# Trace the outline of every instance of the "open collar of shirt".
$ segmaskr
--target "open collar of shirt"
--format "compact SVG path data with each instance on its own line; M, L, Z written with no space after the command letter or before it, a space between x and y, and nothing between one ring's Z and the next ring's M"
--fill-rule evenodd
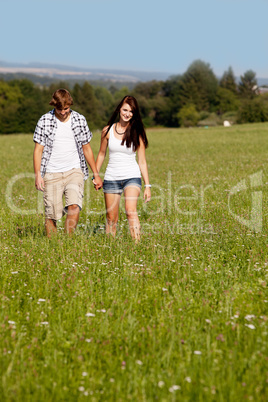
M77 126L80 122L79 115L71 109L70 108L70 112L71 116L70 115L71 121L71 127L73 128ZM55 114L55 107L54 109L50 111L51 117L51 122L52 120L54 124L53 125L55 129L57 126L57 118Z

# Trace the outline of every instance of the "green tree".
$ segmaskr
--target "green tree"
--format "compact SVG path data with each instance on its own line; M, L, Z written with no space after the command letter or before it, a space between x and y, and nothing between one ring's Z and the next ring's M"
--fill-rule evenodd
M216 77L209 64L202 61L198 60L192 63L187 70L179 82L179 97L182 105L193 104L199 112L203 110L208 111L212 111L216 102L216 97L218 86L218 81Z
M72 95L74 100L75 107L73 108L85 116L89 126L92 129L99 128L103 123L98 113L100 106L99 102L95 95L93 87L86 81L82 86L82 88L79 84L75 84L75 85L72 91Z
M235 76L233 72L232 67L229 67L227 71L224 72L222 77L220 80L220 87L221 87L230 91L234 93L237 93L237 86Z
M169 116L170 110L170 100L160 95L159 95L154 98L150 100L149 101L150 115L153 120L152 125L164 126L169 124L168 123Z
M0 107L2 110L10 104L14 103L18 104L19 102L22 98L22 94L17 84L16 85L12 85L12 83L8 83L4 81L0 81Z
M23 97L20 101L20 104L17 113L18 127L17 132L33 132L35 128L37 122L41 115L48 111L49 106L47 101L47 105L43 96L43 91L32 83L32 82L26 79L19 80L13 81L10 83L19 87Z
M196 126L200 118L200 113L198 113L194 104L188 104L183 106L177 114L178 122L179 125L183 127L189 127Z
M17 114L20 104L20 102L23 98L20 88L16 85L12 85L9 83L0 80L0 133L4 133L8 134L11 133L18 132L19 127Z
M104 87L98 86L94 89L94 90L96 98L97 98L99 105L98 113L102 121L102 126L106 125L108 120L109 119L112 112L113 105L114 103L114 99L110 91Z
M263 122L268 121L268 96L266 93L265 95L261 95L257 96L253 99L246 99L242 101L241 106L239 109L237 122L240 123L246 123Z
M163 94L163 82L161 81L157 81L153 80L153 81L139 83L134 87L132 92L135 97L142 96L143 96L148 99L151 98L151 99Z
M238 87L239 92L242 98L252 99L256 96L257 92L257 83L256 74L253 70L249 70L244 73L244 75L240 77L240 81Z
M230 111L234 111L238 110L240 103L236 95L230 90L226 88L220 87L219 86L217 93L216 100L217 98L217 113L222 114Z
M173 75L168 80L163 83L163 88L162 88L166 106L166 109L164 113L165 122L164 125L172 127L176 127L178 124L178 120L177 116L178 110L182 107L180 95L181 84L182 76L180 75Z
M127 86L123 86L123 87L117 90L116 91L114 94L114 107L117 106L124 96L129 95L130 93L130 91L128 87Z
M138 102L141 116L145 127L149 127L154 125L153 112L151 111L152 107L150 103L150 99L148 99L144 96L142 95L138 95L135 93L132 95L135 96Z

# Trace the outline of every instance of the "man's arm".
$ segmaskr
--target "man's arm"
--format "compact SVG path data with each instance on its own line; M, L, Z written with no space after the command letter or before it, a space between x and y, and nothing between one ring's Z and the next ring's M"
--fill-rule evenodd
M33 157L33 161L35 177L35 186L37 190L44 191L44 181L41 175L40 168L41 170L41 163L44 146L43 146L36 142L35 145Z
M101 179L99 175L97 170L95 161L92 149L91 148L90 143L88 143L82 146L84 155L87 162L91 169L93 173L94 180L94 184L96 189L97 190L101 188L103 184Z

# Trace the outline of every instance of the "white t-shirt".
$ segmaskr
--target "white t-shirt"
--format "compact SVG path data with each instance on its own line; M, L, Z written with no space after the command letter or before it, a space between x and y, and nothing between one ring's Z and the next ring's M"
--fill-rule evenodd
M71 118L66 122L62 122L58 119L56 119L57 123L57 127L54 140L53 145L52 153L47 166L46 172L50 173L65 172L70 170L74 168L80 168L80 161L78 152L73 132L71 126Z
M109 154L109 160L107 168L105 173L104 180L122 180L141 177L141 173L138 164L136 160L136 154L133 150L133 146L127 148L125 142L124 145L121 145L122 139L117 139L114 135L114 126L111 126L108 144Z

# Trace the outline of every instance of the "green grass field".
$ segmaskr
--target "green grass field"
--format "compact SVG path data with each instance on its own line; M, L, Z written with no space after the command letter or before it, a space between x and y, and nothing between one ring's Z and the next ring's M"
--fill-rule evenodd
M95 192L91 180L87 181L83 208L77 231L71 239L62 232L64 222L60 222L58 236L50 240L45 237L41 194L35 191L32 165L33 135L0 136L1 213L0 218L1 252L1 328L0 332L1 374L0 401L203 401L266 401L268 397L267 331L268 309L267 279L268 155L268 123L241 126L194 129L148 129L149 145L147 156L153 199L148 205L139 200L139 212L142 229L142 242L136 246L130 237L122 203L118 233L115 239L107 238L104 232L105 215L102 192ZM94 133L92 148L97 155L100 133Z

